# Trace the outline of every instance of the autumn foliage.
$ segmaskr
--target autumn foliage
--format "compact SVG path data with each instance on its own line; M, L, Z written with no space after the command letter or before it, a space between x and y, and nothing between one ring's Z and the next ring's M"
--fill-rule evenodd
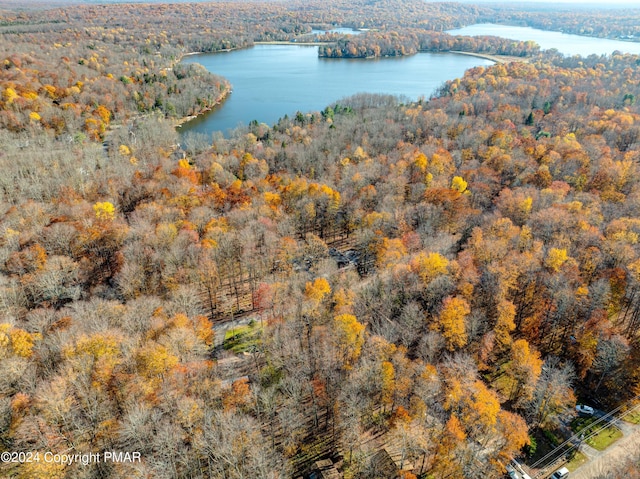
M449 37L440 30L488 17L551 26L569 17L424 2L331 2L92 5L2 13L0 80L0 354L0 449L19 451L141 450L141 463L105 465L3 464L2 477L139 477L176 478L307 477L318 460L330 458L348 478L385 477L386 449L401 477L502 477L502 465L518 454L542 428L549 429L581 399L598 399L605 410L626 404L640 392L640 219L640 104L639 58L619 53L585 58L538 52L535 44ZM358 94L315 112L291 114L271 126L253 122L224 137L178 140L173 120L211 108L230 86L201 68L177 63L184 53L245 47L261 40L289 40L334 23L372 29L358 40L329 36L320 54L334 56L408 55L415 48L443 51L454 48L529 56L529 60L474 68L445 84L430 100L409 101L383 95ZM584 12L584 28L594 28L594 16ZM622 17L602 34L621 31Z

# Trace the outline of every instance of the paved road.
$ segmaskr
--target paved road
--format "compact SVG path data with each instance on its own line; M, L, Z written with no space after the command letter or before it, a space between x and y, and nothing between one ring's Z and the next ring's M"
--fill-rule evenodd
M601 475L615 470L616 466L637 455L640 450L640 426L624 422L615 423L623 431L624 436L604 451L598 451L592 448L583 448L583 452L591 459L571 474L571 479L594 479Z

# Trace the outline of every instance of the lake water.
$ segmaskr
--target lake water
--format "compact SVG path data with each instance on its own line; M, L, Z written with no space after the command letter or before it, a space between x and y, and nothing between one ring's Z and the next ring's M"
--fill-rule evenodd
M186 132L210 133L219 130L223 132L255 120L271 125L285 115L293 116L298 112L320 111L342 98L361 92L393 94L415 100L422 96L428 98L447 80L462 76L465 70L477 65L489 65L493 62L474 57L456 54L439 54L421 53L408 57L373 59L334 59L318 58L317 47L288 45L257 45L252 48L222 53L187 56L183 61L187 63L200 63L210 71L228 79L232 84L233 92L222 105L211 112L184 124L180 130L182 134Z
M320 30L312 29L311 34L337 33L352 35L358 35L362 33L362 31L360 30L356 30L349 28L342 27L338 27L328 30Z
M543 50L556 48L561 54L588 56L592 54L610 54L616 50L627 53L640 54L640 43L617 40L595 38L558 32L546 31L532 28L491 24L477 24L446 32L454 35L474 36L481 35L489 35L523 41L534 40Z
M285 115L293 116L298 112L320 111L342 98L361 92L393 94L415 100L422 96L428 98L447 80L461 77L468 68L480 65L491 65L490 61L465 55L420 53L409 57L372 59L335 59L317 58L317 47L289 45L257 45L252 48L222 53L189 56L182 60L186 63L200 63L210 71L227 78L233 86L233 92L220 107L183 125L180 133L193 132L209 134L215 131L226 131L255 120L271 125ZM533 40L544 49L556 48L560 52L567 55L609 54L616 50L640 54L640 43L602 39L538 30L532 28L487 24L478 24L447 32L456 35L492 35L524 41Z

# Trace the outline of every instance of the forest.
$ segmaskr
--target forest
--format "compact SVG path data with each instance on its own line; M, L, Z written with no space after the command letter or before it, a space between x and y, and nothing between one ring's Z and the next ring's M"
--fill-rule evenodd
M0 463L2 478L143 478L306 479L326 467L325 477L427 479L504 477L506 465L515 457L541 475L557 462L544 456L567 437L561 421L580 403L622 412L640 422L640 107L640 57L619 53L581 58L540 51L536 44L488 37L452 37L442 31L480 21L516 22L549 29L577 25L606 25L605 36L634 34L624 26L640 13L631 9L625 17L585 11L555 15L495 7L388 0L378 2L316 1L92 5L18 10L2 3L0 24L0 452L16 458ZM445 83L431 99L402 103L393 96L362 94L336 101L321 111L293 112L273 125L251 122L230 135L189 142L178 138L176 123L220 104L234 85L199 66L179 63L185 54L249 47L258 41L291 41L324 24L371 29L356 38L328 37L320 56L385 56L424 50L504 54L525 59L475 68ZM129 462L20 460L28 454L87 454L109 451L138 452L142 460ZM640 477L640 458L631 455L600 478Z
M620 9L589 11L581 11L579 15L563 7L550 11L537 11L532 16L530 12L519 11L514 8L504 8L498 15L500 23L516 24L549 30L565 32L602 38L620 38L635 41L640 40L640 25L637 21L640 12L638 8L620 10ZM491 20L495 21L496 17L491 16Z
M350 35L344 35L333 43L320 46L318 52L319 57L336 58L370 58L411 55L419 52L442 52L459 51L521 57L531 56L539 52L539 46L533 41L515 41L492 36L477 37L455 36L444 33L420 30L404 30L399 33L395 31L381 33L376 31L368 32L356 36Z

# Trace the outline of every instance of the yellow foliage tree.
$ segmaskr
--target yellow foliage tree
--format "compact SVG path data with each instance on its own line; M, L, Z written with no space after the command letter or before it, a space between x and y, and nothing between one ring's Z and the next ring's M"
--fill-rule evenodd
M513 381L512 386L511 398L529 399L532 395L535 384L541 373L543 361L540 358L539 352L531 347L525 339L519 339L512 344L511 351L511 361L505 372L508 377Z
M15 355L26 358L32 357L33 351L33 347L36 340L40 338L40 334L36 333L32 334L18 328L13 328L10 333L12 347Z
M438 276L447 273L449 263L447 259L438 253L429 253L428 255L424 253L420 253L411 261L410 266L412 271L419 275L423 282L426 284Z
M437 323L445 340L446 347L450 352L463 346L467 343L466 323L465 319L470 312L470 307L466 300L457 297L449 298L445 299L442 310L439 316Z
M205 316L200 315L195 318L195 323L196 336L208 346L212 346L214 339L214 334L213 325L211 321Z
M178 358L174 355L164 346L159 344L147 345L137 353L137 363L141 373L150 378L161 376L178 364Z
M462 177L458 176L454 176L452 180L451 186L451 190L452 189L459 192L459 193L463 193L468 190L467 189L468 184Z
M350 369L353 363L359 358L364 341L364 334L365 326L358 322L356 316L349 314L342 314L334 317L334 322L337 334L337 346L345 369Z
M498 414L498 430L501 434L502 438L502 446L499 452L499 456L506 462L516 455L526 445L530 444L530 439L528 433L528 428L525 420L518 415L507 411L500 411Z
M510 332L515 329L515 323L514 321L516 313L515 305L510 301L502 300L498 303L497 310L498 314L496 324L494 328L496 339L500 345L505 346L511 343L511 339Z
M22 97L28 100L34 100L38 98L38 94L34 91L30 90L26 91L25 90L22 94Z
M77 342L75 347L67 350L66 353L67 357L72 357L77 356L88 355L96 359L105 356L118 356L120 353L119 342L117 338L109 334L98 334L88 337L85 336L80 338Z
M41 460L21 463L17 469L17 477L20 479L33 479L37 478L58 479L63 479L65 476L65 472L66 464L59 462L50 461L48 462L43 459L44 450L40 455Z
M42 338L39 333L29 333L26 331L19 328L13 328L10 324L4 323L0 325L0 359L12 355L27 358L31 357L33 353L33 347L36 341Z
M120 346L121 338L110 332L93 334L92 336L81 336L74 346L67 348L64 352L66 357L70 359L75 359L74 362L76 369L87 369L92 372L96 386L107 383L106 382L113 372L115 367L122 363L122 356Z
M425 172L428 165L428 160L424 153L420 152L415 156L414 160L414 164L417 169L421 172L423 173Z
M474 390L468 403L467 416L465 423L468 425L468 429L474 429L480 433L491 430L496 425L500 408L500 403L497 394L486 387L484 383L478 380L474 384Z
M113 204L109 202L98 202L93 205L93 208L96 218L100 220L113 220L115 217L115 208Z
M5 89L3 93L3 97L6 101L9 104L14 103L13 102L18 96L17 92L12 88L9 87Z
M307 282L305 288L305 296L315 302L319 303L323 300L325 296L331 292L330 286L328 282L325 278L318 278L311 282Z
M525 199L520 202L519 207L520 211L524 217L529 216L527 215L531 212L533 200L531 197L526 197Z
M392 363L388 361L383 361L381 365L381 377L380 375L381 385L382 401L386 408L387 405L391 405L393 401L395 390L395 372L394 367Z
M282 201L280 196L278 193L266 192L264 194L264 202L272 208L275 209L280 205Z
M527 225L523 225L518 240L518 249L522 252L527 251L531 249L534 243L533 236L531 229Z
M562 266L569 258L567 254L566 249L551 248L549 251L545 260L545 264L552 272L557 272Z
M433 181L433 174L429 172L428 171L425 175L424 179L424 183L427 187L431 186L431 185Z

